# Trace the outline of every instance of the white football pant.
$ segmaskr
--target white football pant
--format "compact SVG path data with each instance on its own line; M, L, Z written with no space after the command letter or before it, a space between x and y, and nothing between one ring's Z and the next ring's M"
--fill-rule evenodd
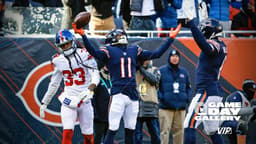
M93 134L93 109L90 99L89 101L82 103L79 108L71 108L67 106L63 105L61 107L61 117L63 128L64 129L70 129L74 130L75 124L78 117L78 119L79 123L82 134L89 135Z
M134 101L132 100L127 96L123 94L119 93L120 94L113 95L111 101L109 112L109 129L113 131L114 131L118 130L121 118L123 117L124 125L125 128L132 129L134 130L136 125L137 117L139 109L139 105L138 101Z
M208 104L210 102L222 102L222 97L218 96L206 96L206 94L197 93L195 97L193 98L191 102L187 113L184 122L184 128L197 128L201 122L203 122L204 130L206 133L206 134L210 135L215 133L219 127L221 123L221 121L217 120L206 120L202 121L200 120L196 120L195 117L198 116L198 113L201 106L207 114Z

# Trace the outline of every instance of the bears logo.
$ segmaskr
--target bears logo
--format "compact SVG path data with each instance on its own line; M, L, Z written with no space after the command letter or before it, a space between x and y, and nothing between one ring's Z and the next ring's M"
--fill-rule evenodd
M16 95L20 98L23 103L25 107L32 116L39 121L44 123L48 125L55 126L61 126L61 121L60 112L58 112L48 109L45 112L45 117L44 119L40 118L40 109L41 103L38 98L37 92L39 87L39 85L43 80L51 75L53 71L50 61L48 61L46 62L41 64L33 69L28 75L22 87L18 93Z

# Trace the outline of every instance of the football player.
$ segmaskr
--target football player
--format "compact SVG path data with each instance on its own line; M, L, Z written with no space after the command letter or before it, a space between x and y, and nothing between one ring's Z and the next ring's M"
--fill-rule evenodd
M238 90L232 93L226 98L226 102L238 102L241 104L241 108L237 115L241 116L241 117L238 122L234 120L232 121L224 121L222 125L222 127L231 127L232 129L232 133L228 135L227 135L229 139L230 144L237 144L237 134L244 135L248 133L248 123L251 122L255 122L256 116L256 99L253 99L256 89L256 82L251 79L245 79L242 86L242 90Z
M127 35L125 31L121 29L116 29L107 34L105 41L106 46L99 49L94 48L90 43L85 34L83 29L77 29L75 24L73 22L73 28L75 32L80 34L82 37L86 47L89 53L97 59L101 61L105 62L110 74L111 78L112 85L111 92L111 102L109 112L109 128L106 137L104 141L105 144L112 144L116 133L119 127L120 121L123 116L125 131L125 143L129 144L133 143L133 134L135 129L137 116L138 112L138 94L136 90L136 82L135 78L136 70L136 66L137 60L146 60L159 58L169 47L171 45L181 28L180 24L175 31L171 30L169 34L169 38L167 38L165 43L158 49L152 52L143 49L137 45L127 46L128 42Z
M54 67L54 71L52 75L51 80L49 84L48 89L44 96L42 100L43 105L41 105L40 110L40 117L45 118L45 111L48 105L55 94L63 78L65 86L64 91L58 98L61 103L61 118L63 126L63 135L62 144L72 144L72 140L73 132L76 121L78 116L81 131L84 138L84 143L89 144L93 144L93 110L90 99L92 98L94 89L99 82L99 72L95 61L92 56L88 53L86 49L77 49L74 35L68 30L60 30L56 35L56 45L59 49L60 53L52 57L52 63Z
M191 30L194 39L201 50L199 58L199 62L196 71L196 80L195 78L196 89L195 91L196 93L191 102L187 113L185 119L184 123L185 133L185 144L195 144L195 130L201 122L195 119L197 113L197 109L198 103L204 103L203 108L207 110L207 102L221 102L223 97L221 91L222 93L221 85L219 80L222 67L225 61L227 53L227 48L223 41L218 38L222 36L222 31L223 29L221 24L217 20L208 18L201 22L198 29L196 23L196 18L194 18L193 11L186 7L184 12L188 19L188 24ZM203 124L205 133L210 136L214 144L219 144L223 143L222 139L220 135L216 134L216 132L220 124L220 121L216 120L217 121L205 120L204 119ZM184 5L189 5L188 3Z

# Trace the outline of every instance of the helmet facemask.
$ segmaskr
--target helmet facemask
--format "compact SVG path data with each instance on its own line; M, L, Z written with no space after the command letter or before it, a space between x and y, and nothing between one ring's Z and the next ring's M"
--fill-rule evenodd
M222 26L218 21L214 19L209 18L205 20L201 22L201 23L199 27L200 31L202 32L206 39L214 39L220 37L224 36L223 35L222 30L223 32L223 28Z
M243 87L242 87L244 92L247 94L246 96L249 101L254 97L255 92L256 88L256 84L253 80L247 79L243 82Z
M128 43L127 36L126 35L122 35L118 34L117 38L117 42L115 43L112 44L127 44Z
M58 45L58 47L59 51L65 55L66 56L70 55L74 53L76 49L76 45L74 41L74 40L70 41L69 41L65 43L61 44ZM67 45L70 44L70 46L69 47L65 47L65 45Z
M106 45L124 45L128 44L128 42L127 35L125 31L121 29L117 29L113 30L109 33L107 34L105 42Z
M56 45L58 48L60 52L61 53L62 53L66 56L70 55L74 53L77 47L75 42L75 38L71 32L67 30L62 30L56 34Z

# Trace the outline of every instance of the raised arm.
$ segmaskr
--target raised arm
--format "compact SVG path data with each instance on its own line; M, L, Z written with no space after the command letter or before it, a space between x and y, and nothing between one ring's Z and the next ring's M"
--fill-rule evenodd
M163 53L167 50L174 40L175 39L169 38L167 38L166 42L159 48L153 51L143 50L141 54L140 53L140 58L143 60L147 60L159 58Z
M179 24L177 28L174 31L173 28L171 29L169 34L169 38L167 38L166 42L159 48L154 51L149 51L145 50L141 52L143 53L140 54L140 59L144 60L155 59L161 57L163 54L169 47L173 42L175 38L179 32L181 28L181 24Z
M200 49L208 55L212 55L217 53L218 51L213 44L209 43L206 38L203 34L199 29L195 23L196 23L196 19L194 13L194 6L188 1L184 1L184 13L187 18L189 27L190 27L193 37Z
M93 91L99 83L100 81L100 77L98 68L97 63L93 57L92 59L90 59L87 61L88 65L92 67L91 69L88 69L88 71L91 76L91 85L89 87L90 90Z
M77 29L76 26L76 24L74 23L72 23L72 26L74 30L74 32L80 34L83 40L85 46L87 50L90 54L91 55L97 59L101 61L106 61L108 58L106 53L105 52L95 48L91 45L87 37L84 33L84 31L81 27L81 29Z
M205 52L207 54L212 55L210 54L214 54L218 51L217 50L214 45L213 45L207 41L207 40L202 33L195 24L195 18L191 20L188 23L190 27L192 34L194 38L194 39L201 50Z

